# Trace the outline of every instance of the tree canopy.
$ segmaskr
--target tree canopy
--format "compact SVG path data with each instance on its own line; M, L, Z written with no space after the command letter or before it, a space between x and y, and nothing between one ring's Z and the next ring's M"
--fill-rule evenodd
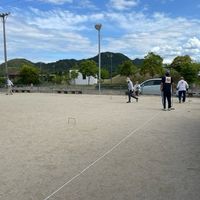
M186 55L184 56L179 56L175 57L171 64L171 67L176 70L176 71L181 72L181 69L183 65L187 65L192 63L192 58L191 60L190 56Z
M19 72L20 77L19 82L23 84L39 84L40 80L39 82L39 70L37 68L27 65L23 65L20 70L20 74Z
M119 67L119 71L120 75L127 76L131 76L137 73L137 67L133 64L131 60L127 60L123 62Z
M106 79L109 78L109 71L103 68L101 70L101 77L102 79Z
M190 57L191 56L186 55L184 56L177 56L172 62L170 66L173 69L177 71L180 75L181 76L183 76L185 80L186 80L190 83L194 83L197 80L198 76L197 77L198 72L200 69L200 64L196 63L194 63Z
M78 76L78 71L76 70L71 70L70 75L71 75L71 79L74 80L74 84L76 84L75 80Z
M95 62L91 60L85 60L80 63L80 67L79 71L83 74L82 75L86 77L87 75L88 79L88 86L90 83L90 76L96 77L98 70L97 66Z
M144 58L144 61L142 66L141 69L141 74L148 74L152 77L153 77L157 74L161 75L163 72L163 58L161 56L157 55L152 52L148 53Z

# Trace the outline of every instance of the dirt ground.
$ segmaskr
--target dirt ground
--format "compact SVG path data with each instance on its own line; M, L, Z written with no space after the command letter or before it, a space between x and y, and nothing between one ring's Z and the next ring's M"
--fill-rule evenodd
M179 104L177 98L173 99L174 111L161 111L161 100L159 96L141 96L137 104L133 98L133 103L127 104L127 97L110 95L72 95L66 94L16 93L12 95L7 95L0 93L0 177L0 199L5 200L122 200L200 200L200 98L189 98L185 104Z

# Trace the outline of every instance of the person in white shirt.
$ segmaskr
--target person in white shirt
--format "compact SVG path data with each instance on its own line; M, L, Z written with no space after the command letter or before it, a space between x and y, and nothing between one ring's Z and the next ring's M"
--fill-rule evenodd
M11 80L8 78L7 81L7 95L11 94L12 95L13 94L12 89L13 84Z
M185 81L183 77L182 76L179 82L178 81L177 87L178 93L179 103L181 103L181 98L182 100L183 104L184 103L186 99L186 91L188 90L189 86L187 82Z
M141 88L139 83L138 82L137 80L134 86L135 95L138 96L139 96L140 92L141 92Z
M138 96L137 98L134 94L134 89L132 81L131 82L130 78L127 78L128 88L128 102L126 103L131 103L131 97L136 99L136 102L138 102Z

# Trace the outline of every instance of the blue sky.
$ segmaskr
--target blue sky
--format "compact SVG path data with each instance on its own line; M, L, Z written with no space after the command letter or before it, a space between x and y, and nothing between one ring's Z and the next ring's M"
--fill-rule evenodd
M190 55L194 61L200 61L200 0L101 0L5 0L0 0L0 13L11 12L6 21L6 28L7 50L8 60L16 58L24 58L34 62L53 62L62 59L85 59L97 55L98 51L98 34L94 27L96 23L102 23L101 36L101 52L109 51L122 53L132 59L139 58L143 58L147 53L151 51L163 57L165 63L169 63L177 56L186 55ZM0 63L4 62L3 45L3 31L1 22L0 37Z

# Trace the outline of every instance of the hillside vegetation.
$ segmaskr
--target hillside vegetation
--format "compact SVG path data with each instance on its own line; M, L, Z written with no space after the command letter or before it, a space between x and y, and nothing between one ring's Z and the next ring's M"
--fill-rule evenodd
M17 58L15 59L10 60L7 62L8 68L8 72L12 74L13 73L17 73L22 66L28 64L29 66L33 66L36 67L45 73L51 73L66 72L73 68L76 68L82 61L86 60L86 59L77 60L75 59L64 59L49 63L39 62L35 63L25 59L21 58ZM127 60L131 60L136 66L141 66L143 59L138 59L132 60L126 56L120 53L104 52L105 53L101 53L101 68L104 69L108 70L110 72L112 66L112 72L116 72L120 64ZM2 76L5 72L5 66L3 62L0 66L0 73ZM87 61L88 60L92 60L96 62L98 65L98 55L95 56L87 59Z

